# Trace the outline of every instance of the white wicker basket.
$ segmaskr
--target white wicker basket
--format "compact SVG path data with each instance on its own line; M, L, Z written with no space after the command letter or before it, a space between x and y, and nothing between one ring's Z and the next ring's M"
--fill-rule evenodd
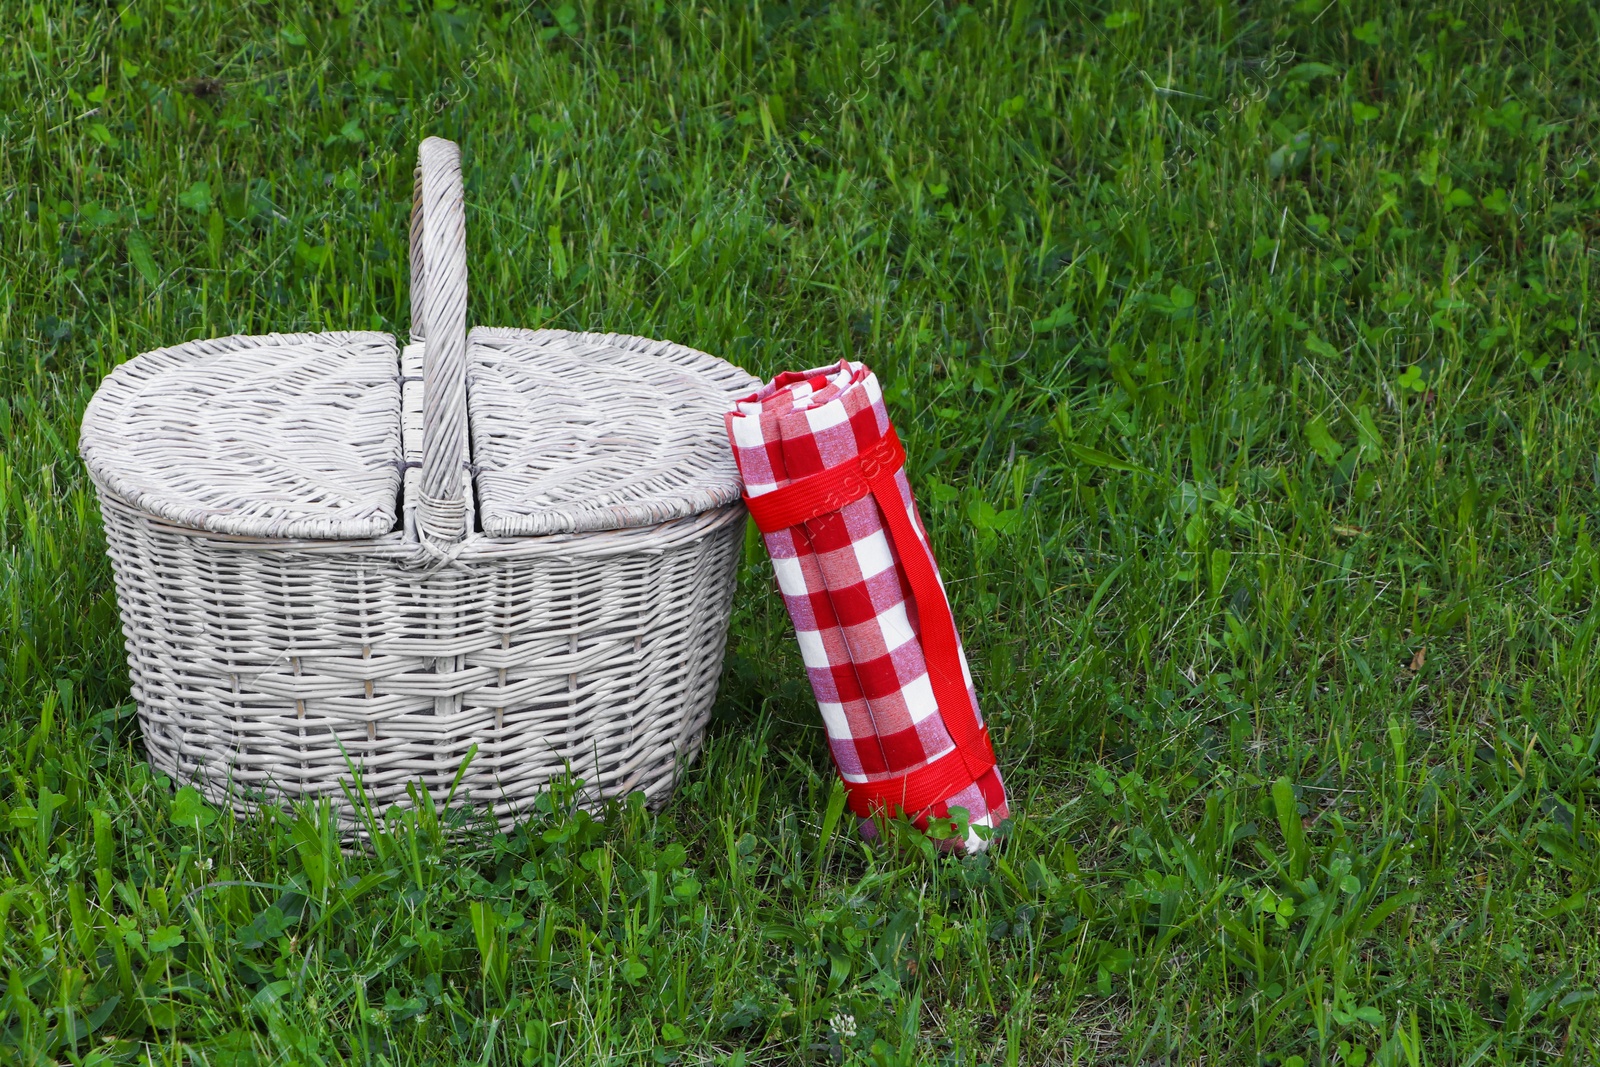
M356 777L375 811L406 802L410 782L514 820L566 768L586 780L590 800L639 790L660 801L701 744L720 669L744 516L736 471L722 439L721 414L759 382L733 365L681 346L625 336L466 328L466 262L459 154L454 144L432 138L421 144L412 224L413 342L402 353L387 334L353 333L218 338L145 353L115 369L86 410L80 448L100 495L145 746L155 767L240 810L307 797L332 799L347 830L359 831L359 815L345 799Z

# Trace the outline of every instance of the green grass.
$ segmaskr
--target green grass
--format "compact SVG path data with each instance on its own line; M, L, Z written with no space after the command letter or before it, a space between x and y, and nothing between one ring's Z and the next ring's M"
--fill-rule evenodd
M1597 9L1574 2L1211 4L1030 0L995 6L623 2L416 10L404 4L134 3L8 5L0 48L0 614L0 1062L201 1064L952 1063L1593 1063L1597 1060L1600 694L1594 530L1600 420L1590 295L1597 210ZM143 764L95 501L74 449L78 418L101 376L137 351L196 337L272 330L406 327L405 224L415 143L430 132L460 140L467 164L474 322L614 330L678 339L765 373L857 356L884 378L1015 799L1010 839L986 858L943 860L912 835L873 849L826 820L832 777L819 720L764 558L746 558L712 741L664 813L571 814L565 795L518 833L446 843L429 813L399 821L369 852L343 853L316 811L234 824Z

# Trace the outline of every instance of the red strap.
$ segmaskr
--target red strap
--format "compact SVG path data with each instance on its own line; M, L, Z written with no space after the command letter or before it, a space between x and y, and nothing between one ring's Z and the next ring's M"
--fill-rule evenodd
M968 772L960 750L955 749L917 769L892 779L864 783L846 782L851 810L865 819L881 812L891 814L900 809L914 816L976 783L989 809L996 809L1005 799L997 777L988 769L975 779ZM991 762L993 757L986 726L980 732Z
M744 496L744 501L759 529L766 534L800 525L809 520L837 511L873 491L871 481L886 470L890 479L904 464L906 454L891 426L889 431L873 446L850 460L756 497Z
M895 779L872 783L848 783L852 810L865 816L879 809L901 808L912 815L979 781L996 762L988 732L977 721L962 671L957 633L931 551L918 534L894 476L904 465L905 453L892 426L877 444L847 461L763 495L743 498L757 525L764 533L776 532L836 511L872 492L905 572L919 615L924 656L937 706L954 746L954 751Z

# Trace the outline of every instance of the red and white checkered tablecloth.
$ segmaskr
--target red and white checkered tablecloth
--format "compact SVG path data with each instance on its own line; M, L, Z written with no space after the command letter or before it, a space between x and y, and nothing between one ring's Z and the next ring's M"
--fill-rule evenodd
M728 434L745 484L747 504L764 537L829 736L832 754L857 816L903 812L921 828L961 807L973 827L996 827L1007 815L1006 795L938 571L903 468L904 453L892 428L877 378L861 363L842 361L837 366L782 374L727 415ZM974 851L987 847L985 837L969 831L964 845Z

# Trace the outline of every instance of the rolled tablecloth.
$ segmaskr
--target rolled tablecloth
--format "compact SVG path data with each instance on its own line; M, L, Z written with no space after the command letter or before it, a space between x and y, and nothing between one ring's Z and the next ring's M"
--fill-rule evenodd
M834 367L782 374L727 415L728 434L745 486L745 501L764 537L830 740L831 751L854 813L863 818L904 813L920 828L964 808L970 829L948 843L980 852L988 843L974 828L998 826L1007 815L1006 795L942 582L903 467L905 455L889 419L878 379L860 362L842 361Z

